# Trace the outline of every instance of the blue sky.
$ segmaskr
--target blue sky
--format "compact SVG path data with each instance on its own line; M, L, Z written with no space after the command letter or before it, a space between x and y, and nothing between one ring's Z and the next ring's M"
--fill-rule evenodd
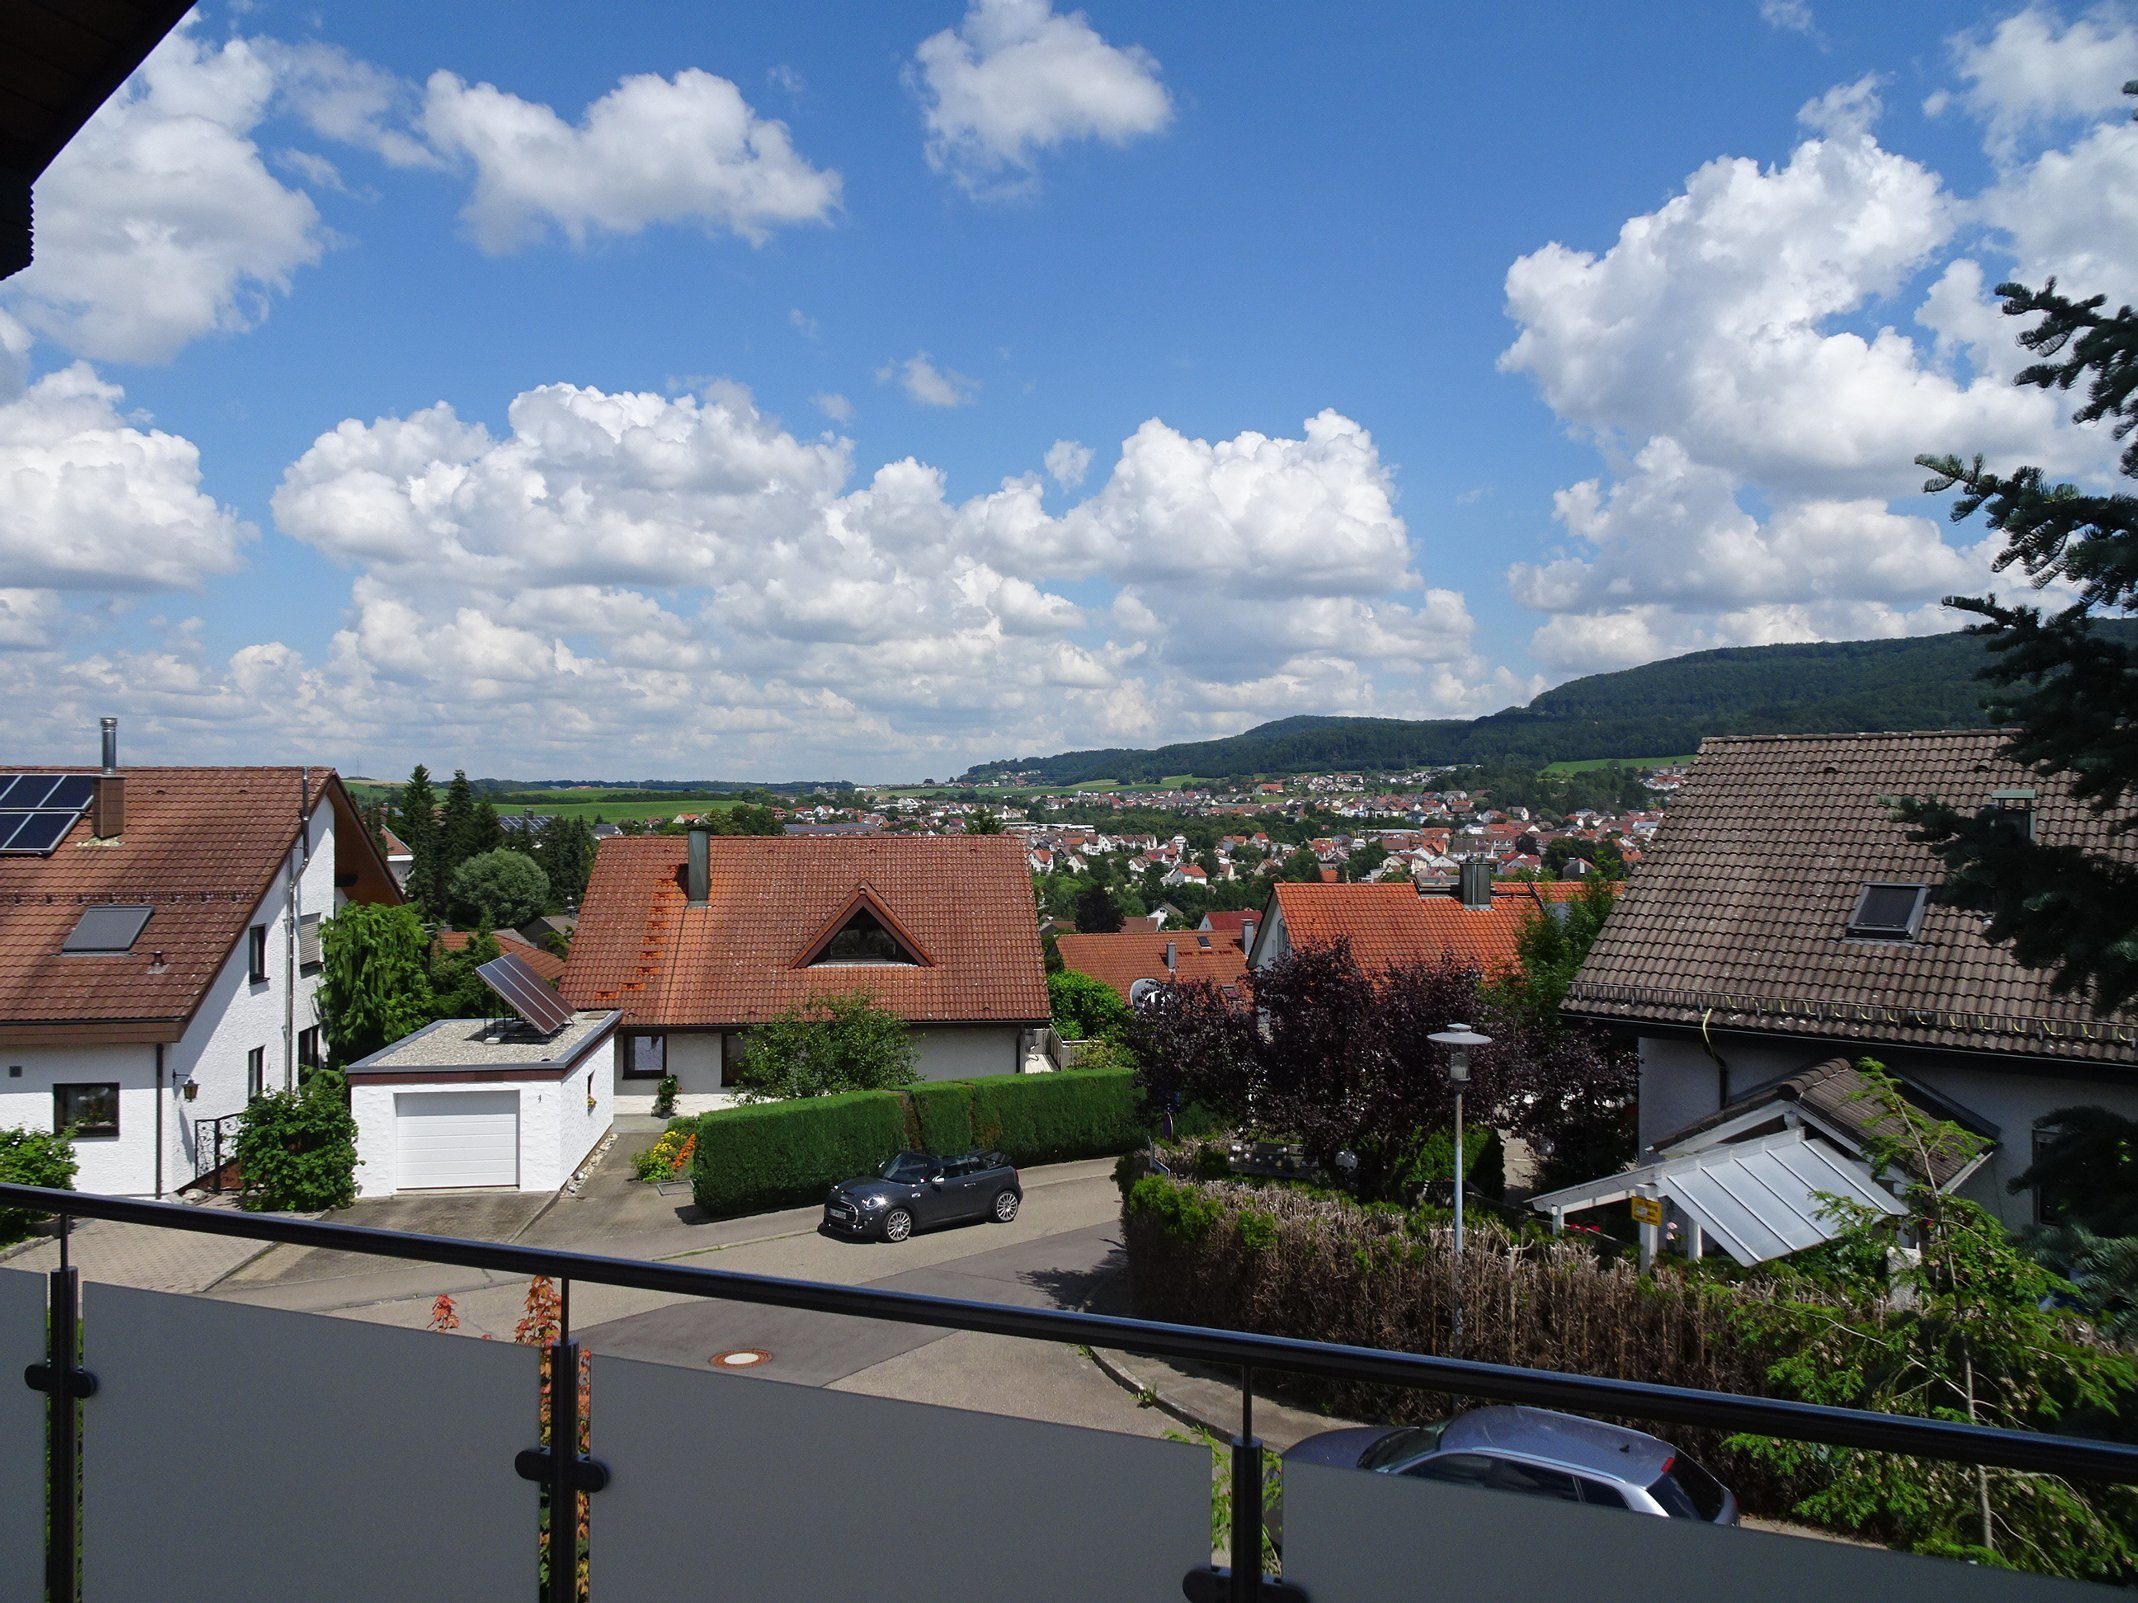
M0 689L21 709L17 757L85 756L98 712L119 712L139 760L327 759L354 773L431 765L510 775L893 778L953 772L982 757L1224 734L1287 713L1474 714L1573 676L1718 644L1925 632L1954 626L1937 598L1989 582L1984 536L1916 496L1915 451L1972 448L2094 476L2111 457L2049 398L2008 388L2017 356L1985 290L2014 271L2129 298L2138 236L2138 142L2115 91L2138 67L2128 9L1907 8L1778 0L1697 7L1139 7L983 0L970 6L461 6L444 32L435 7L203 7L39 184L39 265L0 289Z

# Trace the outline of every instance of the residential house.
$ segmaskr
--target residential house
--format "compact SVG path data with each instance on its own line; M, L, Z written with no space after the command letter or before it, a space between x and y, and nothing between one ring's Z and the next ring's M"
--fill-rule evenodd
M2032 1218L2035 1199L2009 1195L2006 1184L2030 1163L2038 1124L2057 1109L2089 1103L2138 1117L2138 1016L2099 1013L1985 938L1980 916L1942 900L1943 866L1890 815L1892 795L1935 796L1967 809L1994 809L2044 842L2079 845L2128 859L2138 848L2114 834L2058 780L2044 778L2004 757L1998 731L1719 738L1706 741L1665 821L1568 993L1568 1012L1630 1030L1640 1043L1640 1139L1654 1147L1701 1119L1835 1056L1876 1059L1995 1137L1997 1149L1961 1191L2016 1224Z
M922 1078L950 1078L1044 1068L1050 1006L1023 845L1012 835L713 837L702 831L683 836L624 837L600 846L559 990L567 1004L585 1011L618 1010L623 1015L616 1102L621 1114L647 1109L664 1074L677 1078L683 1112L722 1105L730 1096L748 1030L792 1010L842 994L862 991L915 1027Z
M1198 981L1215 984L1228 996L1236 999L1244 996L1245 955L1238 944L1209 932L1126 931L1107 934L1070 934L1059 937L1058 948L1065 968L1104 981L1129 1002L1139 1001L1138 982L1157 984Z
M1475 859L1463 865L1459 885L1449 889L1422 888L1404 879L1349 884L1279 883L1274 886L1249 954L1251 968L1265 968L1293 950L1346 943L1361 966L1373 971L1450 956L1487 974L1504 973L1518 964L1518 936L1529 921L1581 892L1579 886L1558 882L1494 881L1485 862Z
M1258 910L1245 909L1229 911L1214 911L1205 915L1197 928L1197 933L1208 933L1244 951L1251 947L1256 926L1261 916Z
M380 840L384 847L385 860L397 887L404 891L413 866L413 849L398 837L393 831L382 824L379 830Z
M492 933L502 955L511 955L519 959L542 981L554 985L562 978L566 961L546 948L530 941L514 931L500 930ZM463 950L473 937L470 931L440 930L433 939L434 948L442 952Z
M215 1167L216 1136L254 1095L295 1085L301 1069L323 1058L318 1014L319 924L351 902L399 903L401 892L338 776L325 767L117 767L115 720L105 720L103 768L0 768L0 1126L74 1130L81 1190L151 1197L178 1190Z

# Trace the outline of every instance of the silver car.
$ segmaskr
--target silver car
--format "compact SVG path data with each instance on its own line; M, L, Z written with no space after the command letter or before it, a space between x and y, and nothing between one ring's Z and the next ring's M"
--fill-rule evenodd
M1307 1437L1283 1455L1285 1464L1310 1463L1497 1489L1660 1516L1732 1526L1740 1515L1734 1495L1689 1457L1656 1436L1563 1413L1527 1407L1495 1406L1476 1409L1430 1426L1338 1429Z

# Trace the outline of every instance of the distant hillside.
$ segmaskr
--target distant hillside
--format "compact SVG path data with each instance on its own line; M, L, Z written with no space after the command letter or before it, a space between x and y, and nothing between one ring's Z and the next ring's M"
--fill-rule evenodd
M1398 769L1454 763L1514 762L1539 767L1552 762L1693 751L1706 734L1870 731L1974 727L1988 721L1975 672L1987 658L1987 647L1974 636L1957 633L1922 638L1718 649L1572 681L1517 707L1470 721L1297 716L1265 724L1233 737L1140 750L1099 750L979 764L966 777L977 782L1007 772L1028 772L1047 785L1106 779L1142 784L1180 773L1211 777L1337 769Z

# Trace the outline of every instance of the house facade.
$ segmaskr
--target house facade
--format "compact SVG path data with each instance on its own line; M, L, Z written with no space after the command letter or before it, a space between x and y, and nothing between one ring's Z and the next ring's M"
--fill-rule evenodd
M1507 972L1519 963L1518 938L1528 922L1584 891L1574 882L1495 881L1488 861L1475 858L1465 864L1455 887L1420 887L1407 878L1363 883L1278 882L1253 932L1247 960L1252 969L1266 968L1296 948L1327 947L1344 941L1361 967L1374 971L1450 957L1488 975Z
M677 1079L679 1112L703 1111L733 1101L741 1053L752 1027L832 997L859 991L912 1026L922 1078L946 1079L1047 1069L1050 1007L1023 843L1014 836L904 836L717 837L695 830L686 835L621 837L600 844L559 992L576 1009L620 1012L615 1105L620 1115L650 1111L662 1076Z
M2099 1014L1984 938L1980 916L1942 901L1943 866L1890 815L1892 796L1934 796L1964 808L1995 808L2040 841L2129 853L2065 787L2004 758L2000 731L1710 738L1567 995L1566 1011L1633 1033L1641 1056L1639 1139L1650 1149L1725 1108L1836 1056L1875 1059L1994 1139L1995 1148L1959 1189L2015 1226L2034 1219L2037 1199L2010 1194L2008 1182L2031 1164L2037 1125L2060 1108L2093 1104L2138 1117L2138 1017Z
M351 901L397 902L401 894L336 774L327 768L98 768L0 769L0 1003L0 1126L74 1130L80 1190L151 1197L179 1190L214 1167L216 1134L256 1093L286 1088L323 1055L316 1006L319 924Z

